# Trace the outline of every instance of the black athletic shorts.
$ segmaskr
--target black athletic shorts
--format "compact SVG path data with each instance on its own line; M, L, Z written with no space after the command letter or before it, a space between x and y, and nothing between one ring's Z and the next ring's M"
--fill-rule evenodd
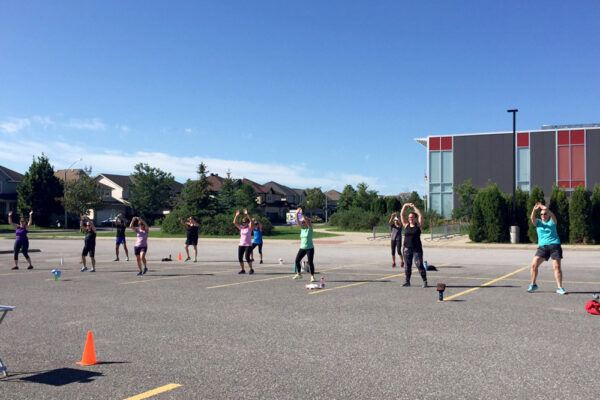
M559 260L563 258L562 253L562 248L560 244L554 244L539 247L538 248L535 254L536 257L540 257L546 260L546 262L550 258L554 260Z
M188 245L190 245L197 246L198 242L198 238L197 236L195 237L187 237L185 244Z
M86 257L89 254L90 257L93 258L95 257L95 245L92 246L92 245L85 244L82 253L82 257Z

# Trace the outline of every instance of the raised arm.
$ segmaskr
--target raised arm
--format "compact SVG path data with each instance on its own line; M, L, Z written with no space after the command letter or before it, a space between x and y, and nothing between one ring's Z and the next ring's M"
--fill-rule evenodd
M423 217L421 212L418 207L411 203L415 213L416 214L418 219L417 221L419 228L421 228L423 223Z
M96 229L95 225L94 225L92 220L89 220L88 224L90 225L91 229L94 233L96 233Z
M546 211L552 220L555 225L557 225L557 220L555 215L547 206L543 205L541 205L540 209Z
M392 225L394 218L397 217L397 213L393 212L395 213L392 213L390 219L388 223L390 225Z
M13 212L11 211L9 211L8 216L8 220L11 226L16 229L18 228L18 226L17 224L13 222L12 217Z
M302 214L302 210L299 206L295 215L295 218L298 226L299 226L300 228L301 224L299 216L300 215Z
M408 225L408 221L405 214L406 210L410 204L411 203L405 203L402 207L400 214L401 220L403 227L405 227Z
M32 223L33 210L31 210L29 214L29 218L27 226L28 230L31 227Z
M130 226L129 226L132 230L137 232L137 230L135 226L134 227L134 222L137 220L139 220L139 217L135 216L131 219Z
M530 220L533 225L533 226L537 226L536 210L542 205L539 202L535 204L533 208L530 216Z
M178 219L181 225L186 226L187 226L186 222L180 217Z
M236 213L233 220L233 224L239 229L241 229L240 226L237 221L238 217L240 213L240 211L238 210L236 210Z
M248 224L251 228L251 223L252 219L250 215L248 213L247 209L243 209L243 210L245 217L247 217L249 222Z

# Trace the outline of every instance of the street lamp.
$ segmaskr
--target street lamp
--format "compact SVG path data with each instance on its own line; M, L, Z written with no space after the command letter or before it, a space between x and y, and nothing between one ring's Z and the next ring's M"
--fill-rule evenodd
M511 228L511 232L515 231L515 238L511 238L511 242L518 243L519 239L519 234L516 225L517 225L516 220L516 162L516 114L518 111L518 109L510 109L506 111L513 114L513 132L512 155L513 176L512 201L512 207Z
M75 161L66 169L65 170L64 174L63 195L63 199L64 197L66 203L66 191L67 175L67 171L74 165L78 162L82 161L82 158L79 158L79 159ZM67 227L67 215L66 204L64 204L65 211L64 212L64 229L68 228Z

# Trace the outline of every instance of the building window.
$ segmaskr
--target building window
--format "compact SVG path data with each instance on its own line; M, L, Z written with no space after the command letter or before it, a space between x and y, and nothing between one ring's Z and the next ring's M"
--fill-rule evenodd
M558 186L568 191L572 191L576 186L586 186L586 174L585 167L586 163L585 146L585 130L572 130L570 131L559 131L557 137L557 178Z
M517 169L516 167L517 173L516 179L517 183L517 187L526 192L530 192L530 150L529 145L530 141L529 132L525 133L518 133L517 136Z
M106 197L110 197L111 195L111 189L104 189L104 196Z
M453 138L450 136L446 137L431 137L429 140L429 199L429 209L434 210L447 219L451 218L453 207Z

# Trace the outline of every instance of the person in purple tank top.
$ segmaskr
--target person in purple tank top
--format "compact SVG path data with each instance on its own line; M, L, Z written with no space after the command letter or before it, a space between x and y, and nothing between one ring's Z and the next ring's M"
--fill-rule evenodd
M145 275L148 271L146 258L147 246L147 240L149 231L149 227L146 222L139 218L136 216L131 219L130 228L135 231L137 235L137 239L134 248L134 252L136 256L137 263L139 271L137 276ZM137 226L135 226L135 222L137 222Z
M12 217L13 212L9 211L8 215L8 219L10 223L16 230L16 237L14 247L14 259L15 265L11 268L15 270L19 269L18 264L18 256L19 252L22 252L29 265L27 269L34 269L30 258L28 254L29 242L27 232L30 227L32 223L32 219L33 211L30 211L29 216L29 220L26 222L22 216L18 225L13 222Z
M233 220L233 224L240 230L240 243L238 247L238 259L240 264L241 270L237 273L241 274L245 274L244 263L243 259L244 255L249 267L249 274L254 274L254 271L252 267L252 262L250 256L252 248L252 228L250 225L251 219L248 214L247 209L243 209L244 215L242 221L242 225L239 225L237 220L241 211L237 210L235 216Z

